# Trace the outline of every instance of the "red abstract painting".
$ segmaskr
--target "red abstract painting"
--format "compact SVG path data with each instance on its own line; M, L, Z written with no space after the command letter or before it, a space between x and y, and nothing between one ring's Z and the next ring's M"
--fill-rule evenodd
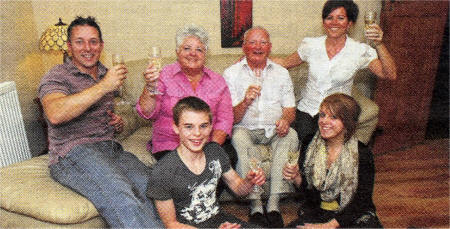
M252 0L220 0L221 27L221 42L222 48L237 47L241 47L243 40L243 35L246 30L252 27Z

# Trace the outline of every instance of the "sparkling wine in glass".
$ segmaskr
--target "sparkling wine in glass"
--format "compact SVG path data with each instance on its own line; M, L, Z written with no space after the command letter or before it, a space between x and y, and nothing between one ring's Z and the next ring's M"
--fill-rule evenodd
M367 11L365 14L364 19L365 23L365 27L364 31L368 31L366 30L370 29L370 25L374 24L376 23L376 19L377 13L374 11ZM369 41L366 42L369 43Z
M291 150L289 151L288 152L288 159L287 163L291 166L293 166L297 164L299 155L299 151Z
M152 46L149 55L149 60L157 70L159 72L161 71L162 67L162 62L161 51L159 47L154 46L153 48ZM155 85L147 85L147 91L148 89L150 93L155 94L160 94L162 93L158 91L157 87L157 83L153 84Z
M253 85L260 87L262 86L262 80L263 82L262 75L262 69L255 69L254 72L255 76L254 80Z
M292 167L296 165L298 163L299 151L295 150L292 150L288 151L288 158L286 162L287 166ZM289 179L285 179L289 182L290 182L293 180Z
M255 76L252 83L252 86L255 86L259 88L261 93L263 80L262 73L262 69L254 69L253 71ZM254 102L258 108L259 105L259 95L254 101Z
M112 65L114 66L122 64L125 64L123 55L121 54L112 54ZM123 86L120 86L119 90L119 94L120 100L118 104L125 104L126 102L123 97Z
M124 63L124 59L123 55L119 54L112 54L112 65L115 66L120 64L124 64L125 62Z
M256 172L261 168L261 159L260 161L261 154L260 149L256 146L252 146L247 149L248 157L250 165L250 169ZM263 191L262 187L258 185L254 185L253 188L252 192L255 193L262 193Z

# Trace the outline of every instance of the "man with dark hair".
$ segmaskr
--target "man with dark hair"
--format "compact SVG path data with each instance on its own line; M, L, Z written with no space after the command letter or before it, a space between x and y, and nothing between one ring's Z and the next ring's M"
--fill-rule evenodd
M87 25L93 27L98 31L98 35L101 42L103 42L101 30L94 17L89 16L85 18L78 16L71 22L72 23L68 26L67 33L69 37L68 38L69 42L70 41L72 33L71 33L74 27L76 26L83 25Z
M146 166L134 155L123 150L122 146L114 140L113 135L123 130L124 123L121 117L114 113L113 94L122 84L127 72L125 65L118 65L108 70L99 60L103 47L100 28L93 17L83 18L78 16L69 26L68 48L72 56L68 61L51 69L43 78L39 86L39 96L42 102L48 125L49 139L50 172L53 179L65 186L79 193L91 201L110 227L131 228L154 228L163 226L155 210L152 202L146 198L145 194L150 168Z

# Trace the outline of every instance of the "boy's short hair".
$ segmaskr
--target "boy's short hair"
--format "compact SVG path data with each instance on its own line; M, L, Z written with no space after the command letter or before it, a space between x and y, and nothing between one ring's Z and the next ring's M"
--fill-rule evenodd
M186 111L203 112L208 114L210 124L212 121L212 116L210 108L208 104L201 99L197 97L191 96L180 99L172 109L174 122L178 127L179 122L182 112Z

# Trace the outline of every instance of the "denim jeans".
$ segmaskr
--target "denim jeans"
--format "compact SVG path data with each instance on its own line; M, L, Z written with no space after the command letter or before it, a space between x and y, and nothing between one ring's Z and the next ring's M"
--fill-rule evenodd
M50 172L53 179L65 186L79 193L91 201L101 215L111 227L128 228L163 228L163 225L151 200L146 197L146 192L150 168L144 165L137 157L130 153L123 150L120 144L110 141L105 141L89 144L79 145L75 147L64 157L59 159L57 163L50 166Z

